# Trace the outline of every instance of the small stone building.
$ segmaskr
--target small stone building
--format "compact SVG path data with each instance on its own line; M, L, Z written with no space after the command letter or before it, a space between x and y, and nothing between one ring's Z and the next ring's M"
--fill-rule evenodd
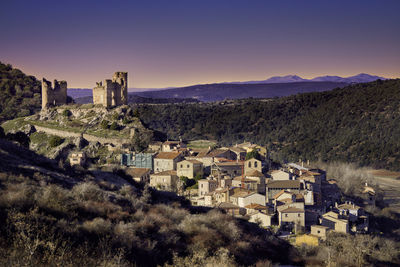
M160 152L155 156L154 161L154 172L159 172L171 170L176 170L177 164L183 157L181 153L177 152Z
M84 152L74 152L70 154L69 158L70 164L71 166L76 165L84 166L83 165L85 164L86 160L86 156Z
M150 186L162 190L175 192L177 191L178 179L179 179L176 173L176 171L170 170L169 171L165 171L156 173L150 175Z
M151 170L148 168L127 168L125 171L127 175L131 176L133 180L139 183L149 183L150 181L150 174Z
M203 166L202 162L195 160L185 160L177 163L177 174L180 178L180 176L184 176L192 179L193 178L197 175L203 175Z

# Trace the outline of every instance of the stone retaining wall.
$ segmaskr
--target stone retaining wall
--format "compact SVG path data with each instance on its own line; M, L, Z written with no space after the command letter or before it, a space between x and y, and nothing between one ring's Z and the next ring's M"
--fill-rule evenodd
M102 144L105 144L110 143L114 145L119 147L123 144L129 143L129 139L115 138L105 138L87 134L83 134L83 135L83 138L90 142L98 142ZM40 132L44 132L44 133L58 136L66 138L72 137L73 138L80 137L82 134L80 133L73 132L55 129L34 125L37 131Z

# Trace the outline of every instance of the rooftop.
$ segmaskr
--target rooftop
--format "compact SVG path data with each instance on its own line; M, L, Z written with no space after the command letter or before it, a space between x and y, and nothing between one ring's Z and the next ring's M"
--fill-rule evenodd
M254 203L250 203L252 204L245 206L245 208L250 209L263 210L267 210L268 208L266 206Z
M150 172L150 169L146 168L128 168L125 170L126 174L127 174L133 177L139 177L146 174Z
M300 187L300 181L296 180L285 180L279 181L281 180L275 181L272 180L268 182L266 186L271 189L299 189Z
M180 154L179 152L160 152L160 154L159 152L155 158L158 159L174 159L181 155Z

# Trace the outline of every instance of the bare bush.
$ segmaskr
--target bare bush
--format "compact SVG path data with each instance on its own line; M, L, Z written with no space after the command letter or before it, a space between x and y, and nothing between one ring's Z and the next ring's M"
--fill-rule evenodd
M72 190L74 195L78 200L85 201L90 201L88 200L97 201L102 201L106 200L106 196L104 193L104 191L99 188L99 186L91 182L85 182L74 186Z
M104 235L112 231L112 223L109 221L98 217L94 219L89 221L85 221L82 226L83 228L89 232L91 232L100 235Z

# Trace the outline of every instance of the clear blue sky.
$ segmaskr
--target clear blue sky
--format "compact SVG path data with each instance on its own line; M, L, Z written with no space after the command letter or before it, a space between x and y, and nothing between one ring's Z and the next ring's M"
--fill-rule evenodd
M306 78L329 74L334 75L349 76L363 72L389 77L400 77L400 1L396 0L297 1L281 0L277 1L257 0L247 1L225 0L177 1L173 0L153 1L124 1L120 0L106 1L72 1L11 0L0 3L0 60L11 64L29 74L50 79L66 79L69 87L93 87L96 81L111 77L113 71L129 71L129 86L137 88L179 86L202 83L264 79L276 75L297 74Z

